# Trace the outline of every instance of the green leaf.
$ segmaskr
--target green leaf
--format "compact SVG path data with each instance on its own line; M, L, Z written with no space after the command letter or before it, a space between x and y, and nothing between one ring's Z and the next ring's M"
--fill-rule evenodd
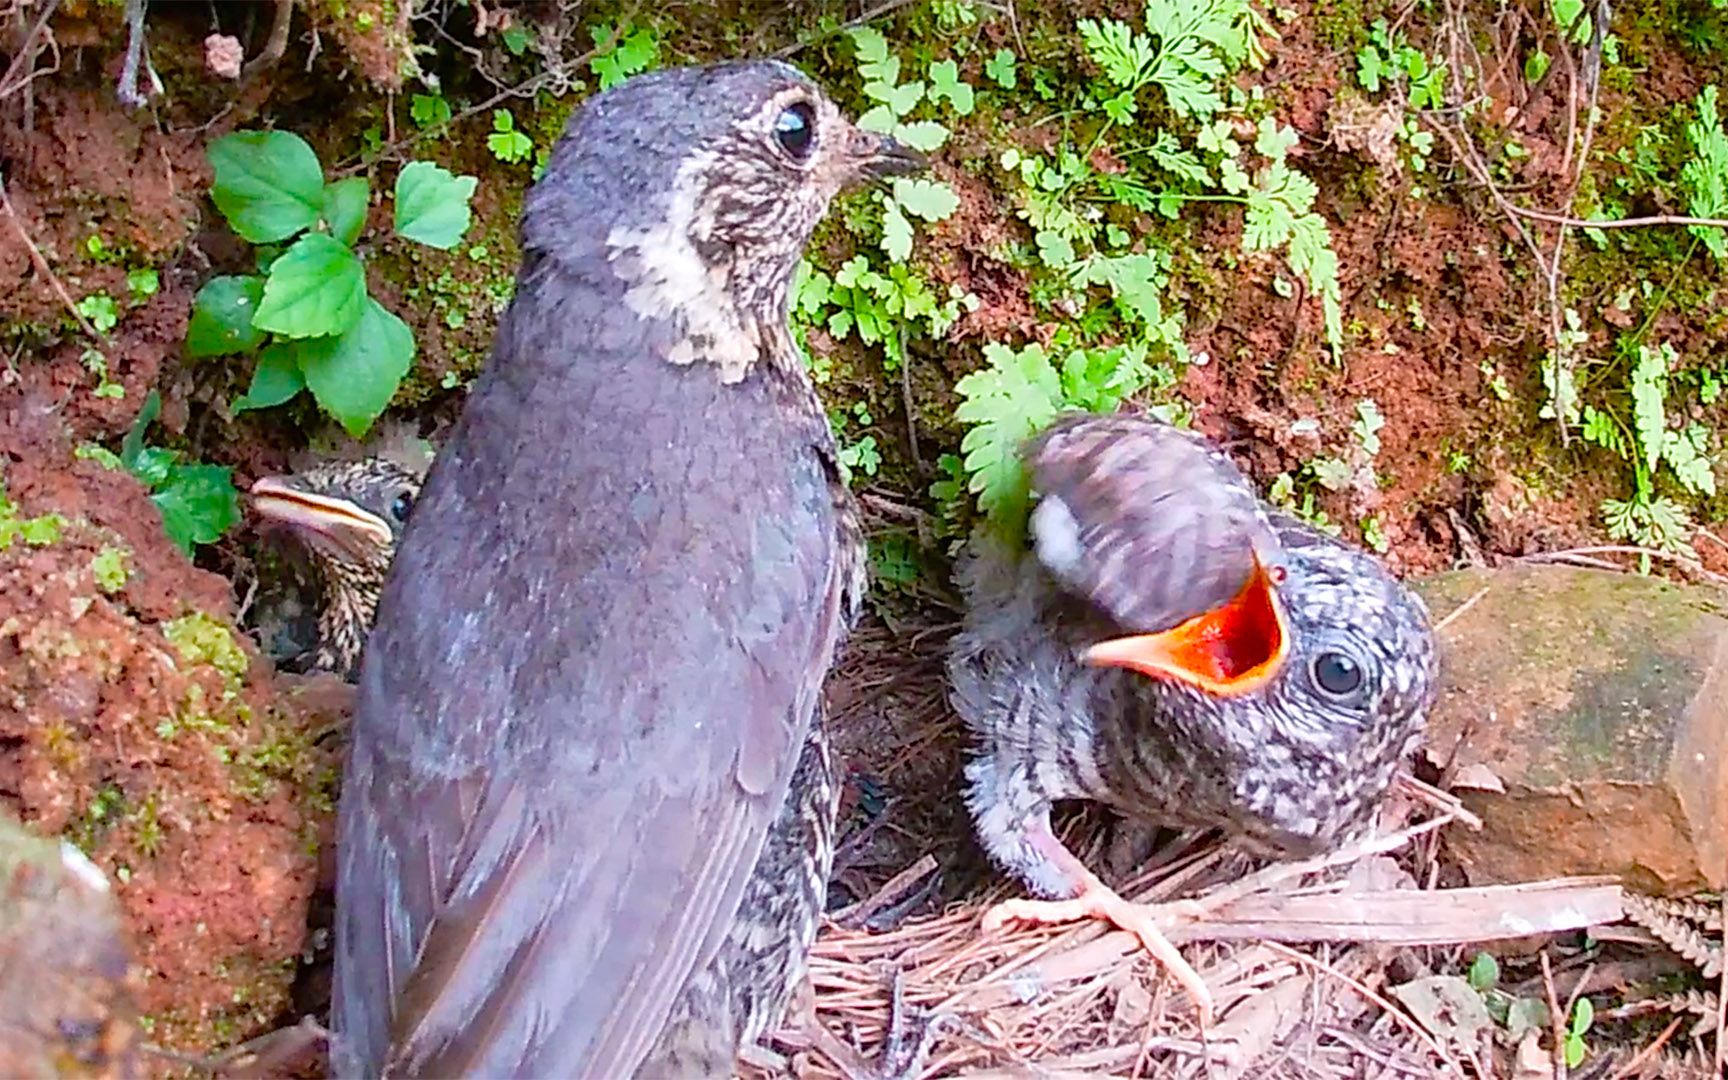
M115 593L124 586L129 574L126 562L128 553L125 549L112 545L104 545L92 559L90 564L93 576L99 588L105 593Z
M1075 250L1069 239L1057 230L1039 230L1035 236L1035 242L1041 261L1053 269L1063 269L1072 265L1075 259Z
M395 229L399 235L445 251L457 244L470 225L471 217L470 202L478 182L476 177L456 175L432 162L416 161L404 167L398 177L395 190Z
M130 471L148 488L155 489L166 481L171 470L179 458L179 452L170 449L159 447L144 447L133 462Z
M233 413L272 407L282 404L296 396L306 386L299 359L301 345L294 342L278 342L265 348L261 353L248 390L245 395L235 400L231 406Z
M1258 126L1255 148L1258 153L1279 162L1283 162L1289 150L1300 142L1300 137L1294 128L1281 125L1273 118L1269 116L1261 119Z
M1526 58L1523 70L1526 81L1531 84L1538 83L1548 70L1551 64L1551 58L1543 49L1538 48Z
M1721 218L1728 214L1728 138L1719 122L1717 86L1709 85L1699 94L1696 102L1697 116L1685 129L1695 155L1682 169L1681 182L1690 196L1690 216L1705 218ZM1717 260L1728 259L1728 240L1720 226L1688 226L1690 232L1701 241Z
M889 130L900 141L920 151L931 152L941 147L950 135L948 129L942 125L933 121L917 121L906 123L897 123Z
M323 178L320 164L314 150L300 137L283 131L247 131L228 135L211 144L206 153L215 174L211 196L237 234L254 244L284 240L316 223L323 208Z
M152 389L146 398L145 402L123 440L120 455L120 463L131 472L144 447L144 434L148 427L160 415L161 401L159 392Z
M493 115L494 132L487 136L487 146L496 159L505 163L518 163L526 160L533 154L533 143L529 137L516 129L513 115L506 109L495 109Z
M1120 88L1135 90L1144 84L1146 75L1159 56L1148 40L1121 21L1082 19L1077 25L1090 56L1103 70L1107 79Z
M1664 402L1667 372L1676 354L1671 345L1664 343L1660 346L1640 345L1638 359L1632 374L1633 427L1640 454L1647 471L1654 472L1661 453L1666 426Z
M991 58L986 59L983 66L986 76L995 81L1000 88L1011 91L1015 89L1017 84L1016 59L1014 53L1005 48L998 48Z
M312 339L298 343L299 365L304 378L322 408L338 420L351 435L359 438L384 411L412 363L416 348L410 327L370 297L364 297L361 315L348 331L337 337Z
M119 307L114 298L105 292L96 292L86 296L76 304L76 310L100 334L106 335L119 321Z
M160 287L160 278L156 269L142 266L129 271L126 276L128 290L136 301L142 301L156 294Z
M959 206L959 197L949 186L939 181L899 178L893 182L893 200L907 212L931 222L941 221L950 216Z
M854 46L857 59L862 63L879 63L888 58L888 44L886 38L877 30L867 25L853 29L850 33Z
M440 95L429 95L415 94L411 96L410 115L416 126L424 130L447 124L453 119L453 112L449 102Z
M162 487L150 497L160 511L166 534L190 557L196 544L213 543L239 520L238 496L232 482L230 468L204 464L174 466Z
M186 346L188 355L193 358L203 358L252 351L263 341L266 333L252 324L263 294L265 279L255 276L223 276L209 280L197 293L187 331Z
M993 523L1012 532L1022 529L1030 490L1019 453L1025 440L1044 428L1056 416L1061 396L1060 377L1042 348L1035 344L1016 351L996 342L983 348L989 367L966 376L955 385L962 400L954 415L969 428L962 440L961 449L968 480L968 489L977 495L979 506Z
M885 96L878 98L898 117L904 117L923 100L925 93L925 83L918 80L885 89Z
M951 59L930 64L928 71L932 99L946 99L952 104L956 112L963 116L970 115L974 109L975 101L973 87L960 79L957 63Z
M520 24L513 24L501 31L501 40L511 55L519 57L523 55L534 37L528 28Z
M913 233L912 226L897 202L890 202L884 215L882 244L884 252L894 261L903 261L910 255L913 243Z
M356 324L367 296L363 268L355 253L332 237L316 233L302 237L275 261L265 282L262 299L252 320L255 327L290 338L310 338L344 333Z
M1491 989L1497 984L1499 977L1499 966L1495 956L1486 952L1479 952L1474 959L1468 971L1468 981L1473 988L1480 992L1485 992Z
M626 33L621 26L618 40L608 46L613 37L611 27L600 23L589 32L599 50L591 62L591 67L602 90L615 86L631 76L647 70L658 62L658 40L653 31L647 28L639 29Z
M346 246L352 247L365 224L369 194L369 181L364 177L352 177L327 185L324 190L322 216L330 231L331 236Z

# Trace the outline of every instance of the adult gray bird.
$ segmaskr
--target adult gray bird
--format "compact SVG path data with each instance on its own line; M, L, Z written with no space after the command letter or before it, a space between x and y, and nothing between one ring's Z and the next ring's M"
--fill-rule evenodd
M524 207L522 266L490 360L429 474L388 577L359 678L358 707L340 807L337 951L333 1012L344 1073L411 1075L718 1076L781 1009L813 939L831 853L834 794L818 712L822 683L863 584L862 546L828 426L788 330L788 288L804 243L842 186L923 164L891 139L854 128L806 77L778 62L668 70L637 77L592 98L576 112Z
M1097 916L1134 932L1182 983L1207 1019L1212 1005L1205 985L1160 932L1181 906L1152 909L1128 903L1107 887L1053 835L1048 815L1055 799L1093 799L1124 814L1178 827L1225 829L1251 850L1306 855L1332 846L1367 824L1417 739L1436 686L1435 648L1424 605L1375 559L1264 505L1229 458L1197 436L1148 417L1081 415L1060 420L1029 444L1025 454L1040 499L1029 521L1033 551L984 543L961 570L970 609L950 655L953 703L975 736L976 756L968 763L968 803L982 844L996 861L1044 899L1010 901L987 913L985 926Z

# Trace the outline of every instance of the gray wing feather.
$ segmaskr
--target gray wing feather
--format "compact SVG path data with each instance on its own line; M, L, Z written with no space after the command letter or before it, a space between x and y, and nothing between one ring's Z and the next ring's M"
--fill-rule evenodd
M578 386L520 364L484 375L412 516L364 663L353 753L343 798L336 1019L353 1071L376 1072L388 1046L394 1075L628 1075L647 1051L683 982L718 950L799 755L840 630L840 582L832 495L818 455L757 416L739 388L718 389L710 371L672 368L645 387L639 372L604 370L608 331L576 344L570 327L609 326L604 318L581 319L567 308L541 341L515 341L507 324L499 348L558 357L590 351L592 371ZM643 448L703 445L666 475ZM646 415L658 428L619 432L620 417ZM579 448L580 464L544 458L563 447ZM655 394L652 409L629 395ZM466 533L433 523L463 521Z
M1251 485L1229 459L1199 436L1148 416L1080 414L1060 419L1028 443L1025 454L1039 499L1030 526L1039 559L1066 588L1091 602L1126 629L1145 633L1167 629L1230 600L1246 583L1256 556L1265 567L1282 563L1280 543Z

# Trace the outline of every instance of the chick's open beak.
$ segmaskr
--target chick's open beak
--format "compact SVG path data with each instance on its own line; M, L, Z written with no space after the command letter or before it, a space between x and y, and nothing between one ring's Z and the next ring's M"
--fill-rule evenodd
M929 158L921 152L887 135L860 131L860 138L874 144L863 161L861 171L866 178L879 181L890 177L915 174L928 170L930 163Z
M276 478L267 477L256 481L250 490L253 506L265 518L340 544L349 545L357 543L388 547L393 541L391 530L386 522L348 500L316 494L298 489Z
M1241 590L1226 603L1162 632L1118 638L1095 644L1084 653L1084 660L1091 665L1124 667L1152 677L1180 681L1217 696L1239 696L1260 688L1280 669L1289 649L1286 619L1277 596L1273 576L1256 560L1251 575Z

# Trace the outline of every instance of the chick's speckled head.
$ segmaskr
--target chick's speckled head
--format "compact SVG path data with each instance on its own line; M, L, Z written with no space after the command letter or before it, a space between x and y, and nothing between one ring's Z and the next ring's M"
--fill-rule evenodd
M1274 515L1286 555L1286 575L1277 590L1288 629L1288 647L1253 694L1220 695L1179 679L1155 678L1147 688L1175 705L1164 710L1239 763L1232 778L1244 832L1277 850L1297 854L1320 849L1363 826L1390 785L1401 762L1415 749L1438 687L1437 649L1425 604L1371 556L1317 535L1295 521Z
M268 522L286 527L327 570L334 565L380 573L387 568L421 485L421 475L382 457L362 460L331 462L291 475L261 478L251 487L252 506Z
M764 318L784 314L785 290L804 245L836 193L856 182L924 168L922 156L883 135L858 129L806 76L782 62L750 62L662 70L632 78L591 99L575 113L542 178L525 201L524 247L556 259L574 260L598 246L622 277L654 293L660 310L724 290L731 302Z

